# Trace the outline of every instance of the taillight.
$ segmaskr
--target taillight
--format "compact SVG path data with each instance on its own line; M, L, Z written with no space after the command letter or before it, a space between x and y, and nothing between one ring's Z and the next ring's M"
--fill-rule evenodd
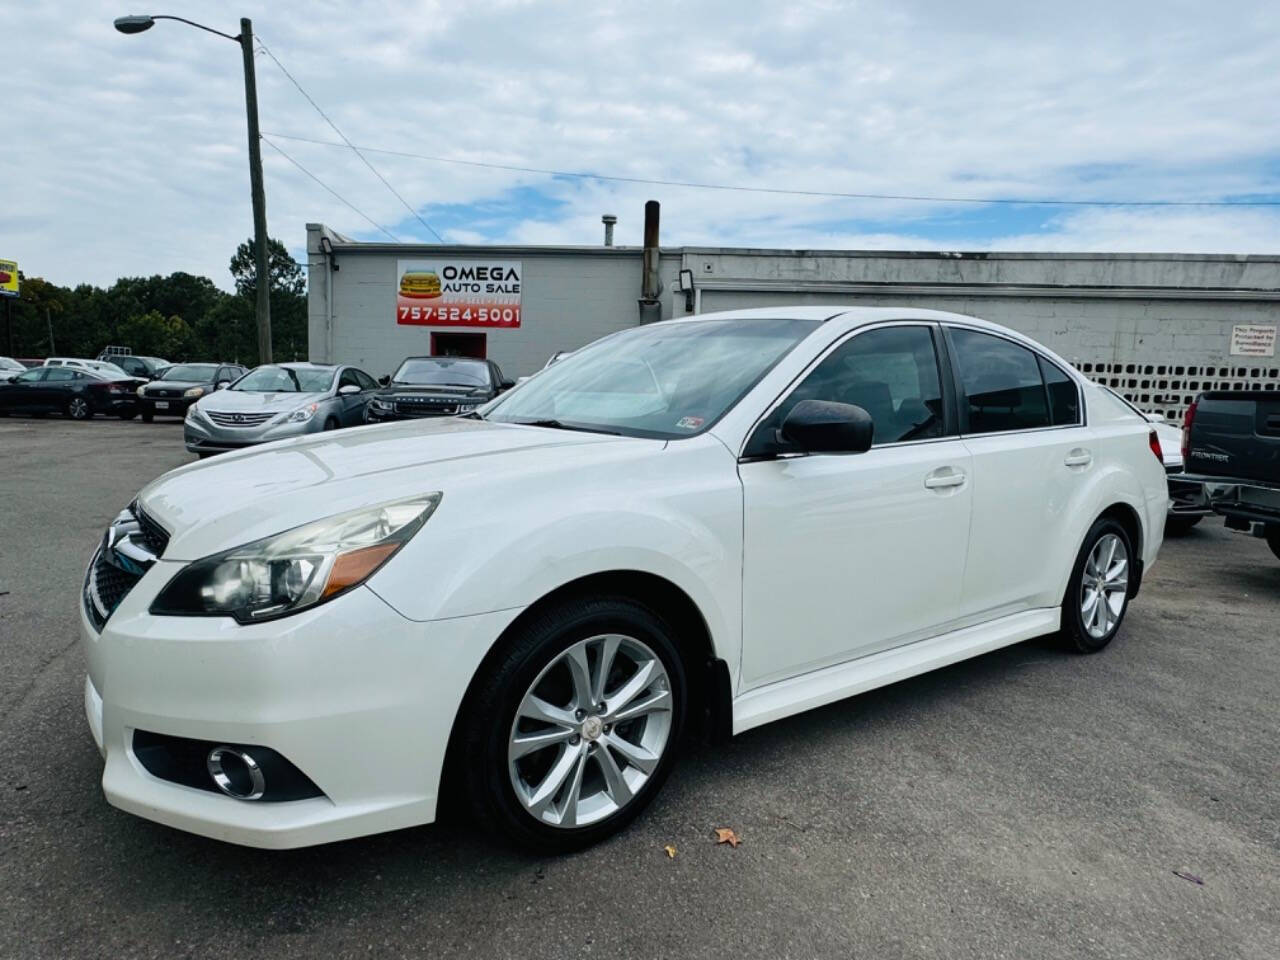
M1189 460L1190 442L1190 435L1197 406L1197 401L1193 401L1188 407L1184 415L1181 439L1181 452L1185 464Z
M1164 460L1163 453L1157 432L1153 429L1149 431L1149 447L1156 458L1163 466Z

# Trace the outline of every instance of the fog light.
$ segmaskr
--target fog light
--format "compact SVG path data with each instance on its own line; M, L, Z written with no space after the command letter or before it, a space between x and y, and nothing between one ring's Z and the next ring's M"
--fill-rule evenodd
M264 775L259 765L248 752L225 746L218 746L209 751L206 764L208 771L215 784L224 794L240 800L258 800L264 795L266 787Z

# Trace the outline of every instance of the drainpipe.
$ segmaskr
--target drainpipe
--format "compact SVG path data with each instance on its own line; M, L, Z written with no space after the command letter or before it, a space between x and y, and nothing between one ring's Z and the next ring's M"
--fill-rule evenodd
M659 278L660 253L659 246L659 202L651 200L645 203L644 237L641 297L638 302L640 323L650 323L661 319L661 303L659 299L663 286Z
M616 215L608 214L604 214L601 219L604 226L604 239L603 243L605 247L612 247L614 244L614 227L617 221Z

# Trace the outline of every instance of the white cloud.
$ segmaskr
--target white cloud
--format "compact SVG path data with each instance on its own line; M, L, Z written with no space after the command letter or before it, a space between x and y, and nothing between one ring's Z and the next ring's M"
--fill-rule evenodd
M1280 148L1271 119L1280 100L1280 7L1263 2L1233 6L1230 17L1207 4L1180 2L1043 4L891 2L757 4L385 3L242 3L265 41L354 142L436 155L633 176L860 192L979 196L1196 198L1279 191ZM130 38L110 29L121 0L50 0L6 19L6 78L11 87L0 182L10 185L0 210L0 254L58 282L108 282L120 275L188 269L227 284L226 260L251 230L239 51L228 42L171 22ZM370 154L378 169L416 205L494 203L518 186L538 188L557 204L476 214L447 234L454 240L596 243L602 211L620 215L618 242L638 243L643 200L663 201L663 242L718 245L1280 252L1277 214L1265 209L1052 209L1031 219L994 209L985 223L945 231L936 219L956 208L573 182ZM297 250L307 220L321 220L352 236L373 237L373 228L265 147L270 231ZM423 231L355 156L332 148L280 141L285 149L376 221L404 234ZM268 59L257 58L263 129L335 140L335 136ZM239 28L223 5L177 1L167 10L233 33Z

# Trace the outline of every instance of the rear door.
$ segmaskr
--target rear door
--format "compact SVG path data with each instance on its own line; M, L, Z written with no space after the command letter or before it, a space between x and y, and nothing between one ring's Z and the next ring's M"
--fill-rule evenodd
M950 384L940 369L936 326L919 322L883 325L855 332L827 352L757 425L744 449L739 471L744 490L743 632L743 688L758 686L944 632L955 613L965 561L970 512L969 453L957 435L948 399ZM874 446L863 454L764 454L789 410L802 399L828 400L862 406L874 417Z
M1066 531L1079 521L1069 513L1076 493L1094 467L1094 455L1083 419L1078 385L1063 369L1017 341L983 330L948 325L947 334L957 383L960 431L973 460L972 523L962 593L962 610L967 620L987 620L1039 606L1055 605L1062 599L1050 596L1053 572L1062 566L1058 551L1076 548L1065 544Z

